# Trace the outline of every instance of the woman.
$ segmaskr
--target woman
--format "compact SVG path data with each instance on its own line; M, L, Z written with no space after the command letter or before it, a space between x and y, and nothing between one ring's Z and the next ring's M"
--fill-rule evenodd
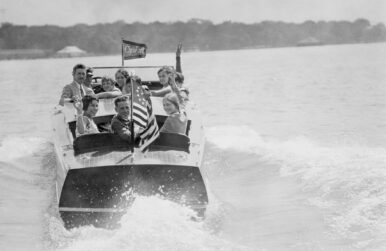
M159 69L158 74L157 72L161 85L162 83L163 88L161 90L151 91L151 95L157 97L162 97L171 92L172 92L171 88L169 83L170 75L173 75L174 71L173 69L167 66L163 66L163 67Z
M93 120L93 118L96 114L98 111L99 102L98 98L94 95L86 95L81 99L83 100L76 100L74 103L74 107L75 107L77 111L77 115L76 130L75 132L77 137L84 134L96 133L100 133L97 126Z
M104 92L103 92L96 94L98 98L114 98L122 95L122 92L116 87L115 86L115 82L112 78L105 76L103 76L101 81L102 87Z
M187 122L186 113L180 109L180 104L179 99L176 93L168 93L163 99L163 105L165 112L169 115L165 122L160 130L160 132L174 133L181 134L186 134L187 124Z
M131 81L133 81L139 85L140 87L141 85L141 78L137 76L132 76L127 78L122 90L122 94L124 95L131 94Z
M119 70L115 73L116 87L118 88L122 91L126 82L129 77L129 75L127 71L123 69L117 69Z

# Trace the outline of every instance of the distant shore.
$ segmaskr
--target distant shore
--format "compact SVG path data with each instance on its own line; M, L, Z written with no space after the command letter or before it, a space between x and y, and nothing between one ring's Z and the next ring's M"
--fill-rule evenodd
M248 24L228 21L219 24L215 24L208 20L192 19L186 22L164 22L142 23L138 22L130 23L119 21L112 23L101 23L93 25L79 24L68 27L61 27L52 25L34 26L16 25L9 23L2 23L0 27L0 59L20 59L57 57L59 52L67 48L70 53L82 52L84 56L97 55L108 55L119 54L121 50L121 39L146 44L148 49L146 53L153 53L174 52L178 43L182 42L184 51L209 51L270 48L300 46L311 46L337 44L348 44L386 42L386 26L382 23L372 24L366 19L360 18L354 21L316 21L308 20L301 23L289 23L278 21L263 21L259 23Z
M78 58L83 57L102 56L106 56L121 55L118 53L104 54L86 53L81 55L73 56L67 56L59 55L55 52L51 50L25 49L16 49L14 50L0 50L0 60L4 61L5 60L21 60L19 59L26 60L38 59L51 58ZM361 44L370 44L368 43L347 43L343 44L317 44L313 45L313 44L302 45L282 46L252 46L243 48L235 49L225 49L226 50L247 50L262 49L283 48L312 46L314 47L318 46L331 45L338 45ZM222 51L220 50L200 50L196 49L192 50L186 49L185 52L194 52L217 51ZM163 51L161 52L151 52L154 53L172 53L175 51ZM374 43L386 43L384 42L371 42Z

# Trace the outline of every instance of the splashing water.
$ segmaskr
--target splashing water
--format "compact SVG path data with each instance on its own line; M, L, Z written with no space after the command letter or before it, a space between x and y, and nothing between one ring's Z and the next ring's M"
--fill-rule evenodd
M8 136L1 142L0 151L0 170L1 174L0 179L0 221L1 225L0 230L0 247L12 248L16 250L44 250L44 244L42 241L45 237L45 230L44 219L48 209L53 200L53 188L55 173L52 151L52 145L42 138L30 137L18 137Z
M279 165L281 177L289 177L300 178L304 193L310 193L307 203L320 209L323 213L325 221L330 230L329 235L331 239L350 243L352 249L374 248L378 251L379 246L386 243L384 235L386 228L386 149L381 147L369 147L354 145L321 146L303 137L299 137L283 142L264 139L252 129L246 126L241 127L225 126L208 128L207 133L208 140L217 147L224 150L231 149L237 152L252 153L257 155L265 162Z
M210 233L210 229L207 229L205 222L195 221L191 219L196 215L192 210L172 202L155 197L143 197L139 196L121 220L121 227L117 229L113 230L98 229L93 227L83 227L68 231L62 230L61 237L56 237L61 247L59 250L67 251L76 250L91 250L95 251L102 250L248 250L247 248L233 244ZM58 234L57 226L53 233Z

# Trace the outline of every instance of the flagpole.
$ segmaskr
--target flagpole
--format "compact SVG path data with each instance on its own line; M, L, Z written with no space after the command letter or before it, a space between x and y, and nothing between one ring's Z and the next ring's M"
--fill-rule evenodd
M131 114L130 112L131 129L130 127L131 135L131 151L133 155L134 153L134 148L135 140L134 129L133 112L133 94L134 90L133 83L133 79L134 73L133 75L131 71L130 77L131 89L131 97L130 108Z
M121 49L122 63L122 68L124 65L124 57L123 50L124 44L123 43L123 39L122 37Z

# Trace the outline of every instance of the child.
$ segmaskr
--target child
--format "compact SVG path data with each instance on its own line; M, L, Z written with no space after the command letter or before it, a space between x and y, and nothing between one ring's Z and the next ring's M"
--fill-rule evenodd
M85 95L81 101L77 99L74 103L74 107L76 108L77 112L76 132L75 132L77 137L84 134L96 133L100 133L97 126L93 120L93 118L96 114L98 111L99 102L98 98L94 95Z
M96 94L98 98L114 98L119 96L123 94L122 93L116 86L115 88L115 82L112 78L105 76L104 76L101 81L102 87L104 91L105 92L103 92Z

